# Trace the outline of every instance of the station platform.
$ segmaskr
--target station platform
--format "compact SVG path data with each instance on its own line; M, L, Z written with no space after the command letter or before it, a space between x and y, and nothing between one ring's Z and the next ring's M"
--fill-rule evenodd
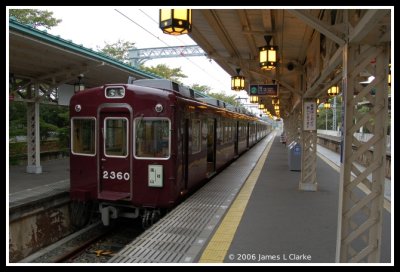
M114 256L109 262L114 263L144 263L148 262L167 263L334 263L336 243L339 170L339 155L318 145L317 173L318 192L306 192L297 190L301 172L288 170L287 149L274 132L243 155L189 198ZM69 192L69 158L43 162L43 174L27 174L24 166L9 166L9 208L52 195ZM391 233L390 194L390 180L387 180L385 191L385 206L382 236L381 263L390 263L392 242Z
M46 161L42 163L43 172L40 174L32 174L26 172L26 166L9 166L9 180L8 184L9 198L9 208L13 208L40 200L41 199L54 196L58 194L69 192L69 158L63 158L54 160Z
M339 172L318 157L317 165L318 192L298 191L300 172L288 171L287 153L286 146L279 142L279 138L273 133L242 156L193 195L110 259L109 263L289 263L334 263L336 246L338 201ZM389 210L385 210L382 235L381 263L391 263L391 219ZM325 156L333 155L326 151Z

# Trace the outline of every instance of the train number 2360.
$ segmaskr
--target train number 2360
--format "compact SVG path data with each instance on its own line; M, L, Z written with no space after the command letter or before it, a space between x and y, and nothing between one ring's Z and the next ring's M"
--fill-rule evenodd
M107 171L103 171L103 179L108 179L115 180L115 179L119 180L123 180L123 179L127 181L130 179L130 174L128 172L122 173L124 172Z

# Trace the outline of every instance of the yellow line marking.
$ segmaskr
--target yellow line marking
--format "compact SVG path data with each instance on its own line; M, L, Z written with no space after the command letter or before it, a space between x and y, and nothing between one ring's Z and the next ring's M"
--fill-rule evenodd
M317 152L317 155L325 162L331 167L335 170L340 173L340 167L338 166L323 155ZM384 200L383 206L390 214L391 212L391 203L385 197ZM366 194L369 194L370 192L370 191L367 186L361 183L357 185L358 188Z
M250 197L253 189L257 181L266 159L275 137L275 133L274 131L270 142L259 159L256 165L251 173L248 177L236 198L226 214L223 220L205 249L199 261L201 263L222 263L230 246Z

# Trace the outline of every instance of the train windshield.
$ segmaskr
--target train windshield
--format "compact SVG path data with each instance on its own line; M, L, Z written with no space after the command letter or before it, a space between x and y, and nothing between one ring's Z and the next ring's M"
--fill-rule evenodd
M105 118L105 136L106 134L104 145L105 143L105 155L111 157L128 157L128 133L127 135L128 127L127 129L128 121L126 118L119 118L111 117L109 118Z
M71 128L72 132L72 136L71 138L72 142L71 147L72 145L72 153L80 155L95 155L95 118L73 118L71 121L72 125Z
M169 158L170 154L170 122L168 119L140 118L136 118L135 121L135 130L136 134L135 141L135 157L146 158L160 158L164 159Z

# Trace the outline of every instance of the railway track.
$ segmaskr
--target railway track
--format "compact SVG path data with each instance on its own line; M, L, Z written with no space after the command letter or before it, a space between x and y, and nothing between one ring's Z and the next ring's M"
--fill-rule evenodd
M25 260L25 262L38 263L103 263L108 261L112 256L144 231L141 227L141 223L140 220L125 219L122 218L117 220L113 224L108 227L104 227L101 222L97 222L89 226L77 233L71 235L51 246L41 251L41 253L37 254L37 258L32 257L29 261Z

